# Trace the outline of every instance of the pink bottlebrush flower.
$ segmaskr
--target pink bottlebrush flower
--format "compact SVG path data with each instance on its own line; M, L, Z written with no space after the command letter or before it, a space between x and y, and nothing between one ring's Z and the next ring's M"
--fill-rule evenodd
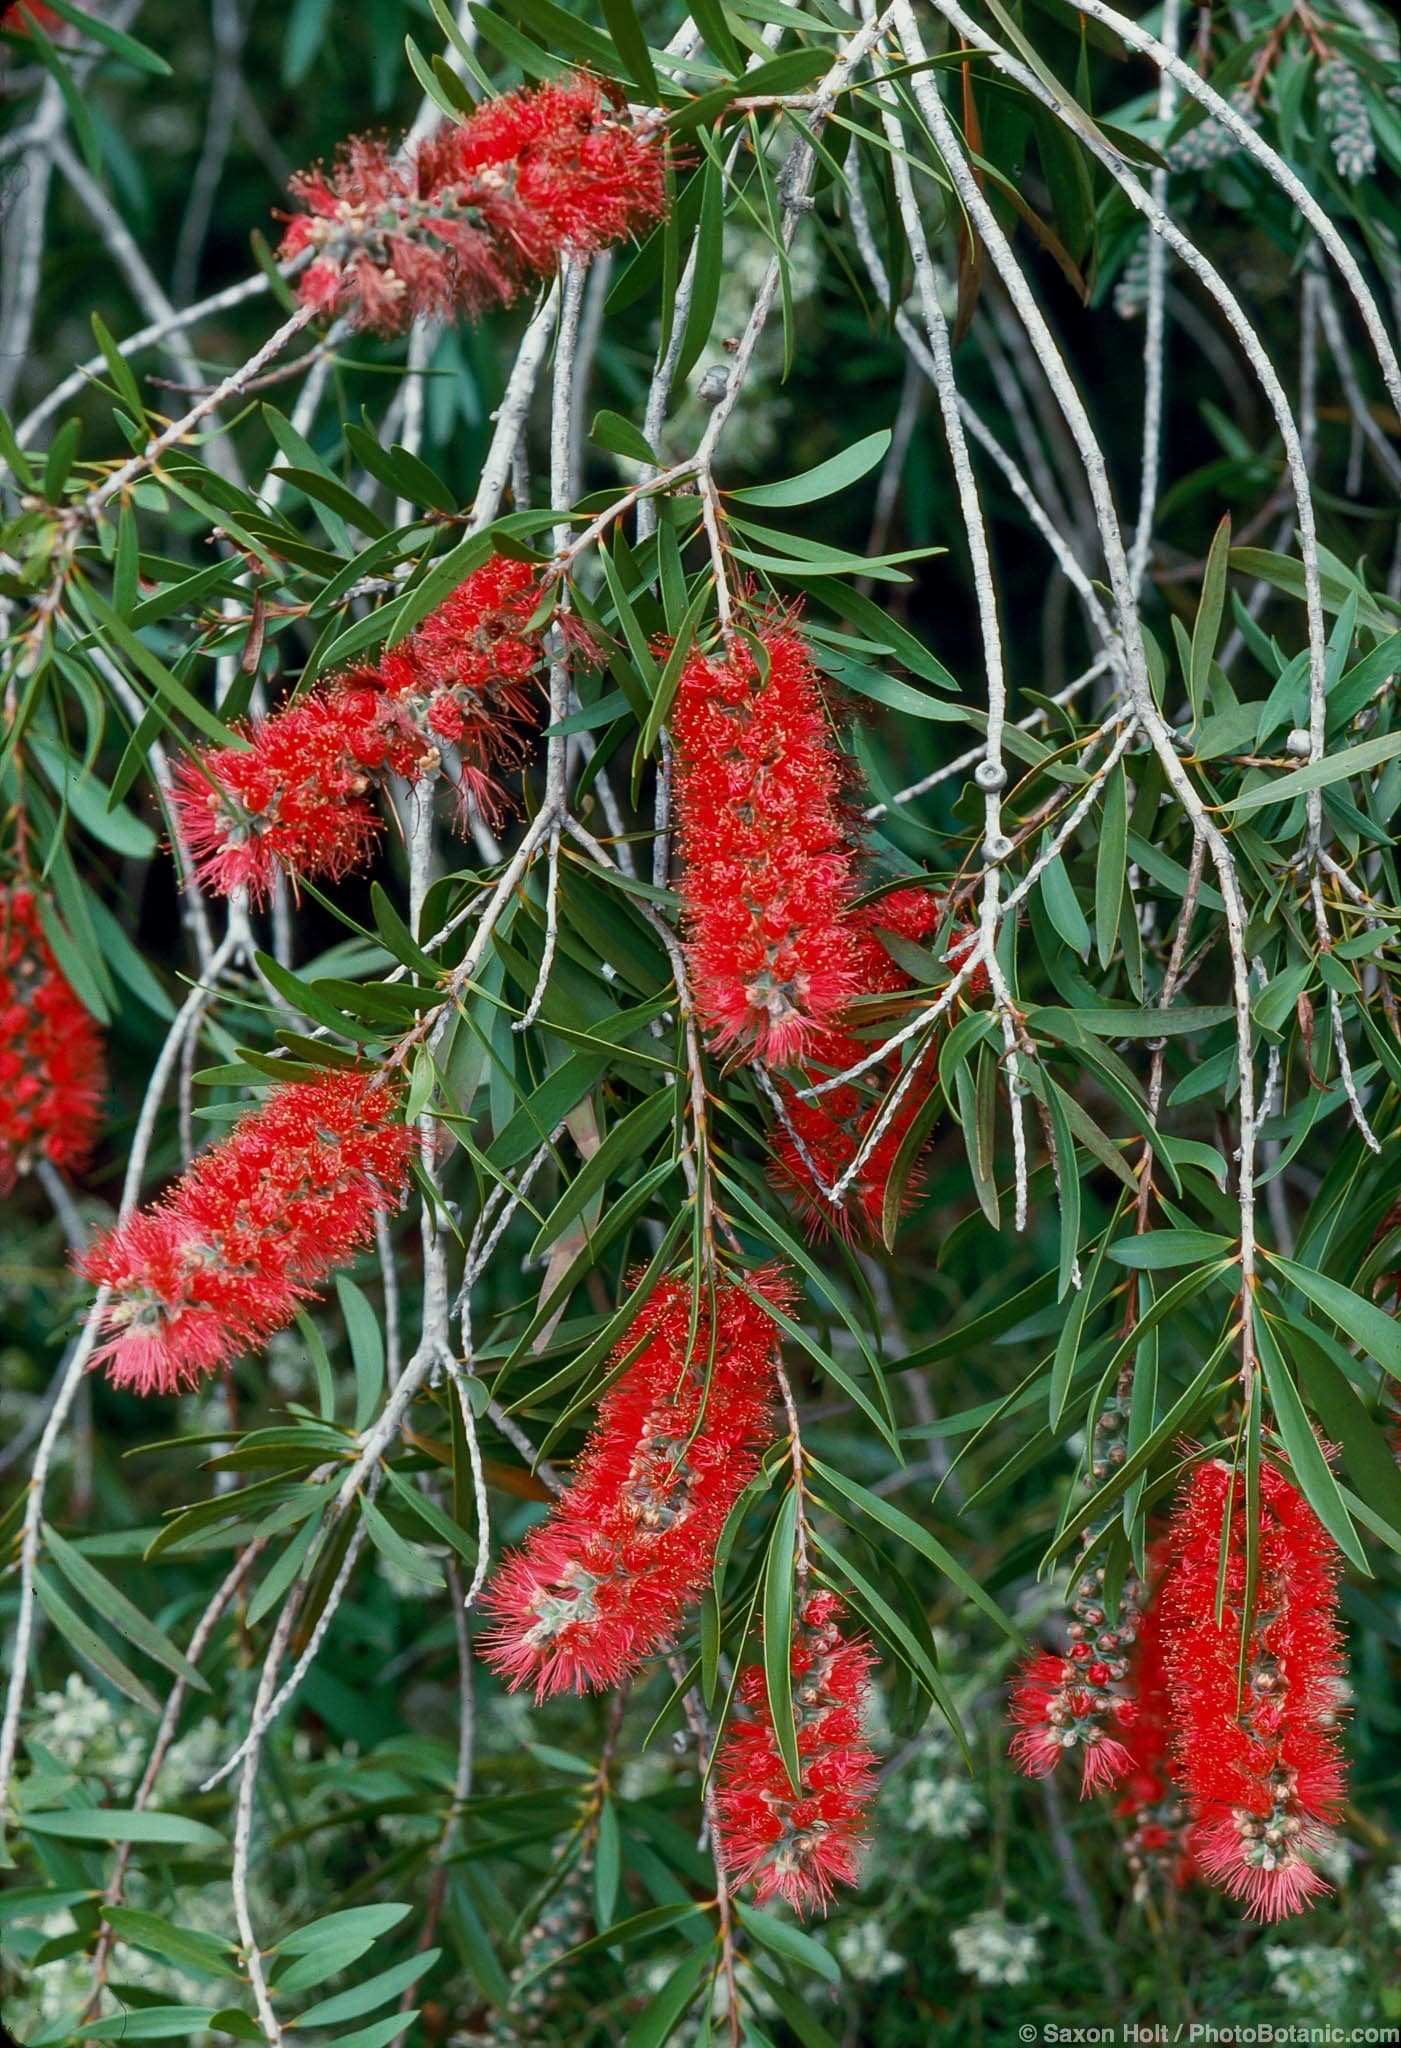
M625 1358L645 1335L645 1348L605 1395L569 1489L499 1568L483 1603L497 1617L482 1643L487 1662L515 1688L530 1683L539 1699L564 1689L580 1692L614 1686L669 1642L710 1575L716 1544L730 1509L758 1467L758 1453L771 1431L776 1339L772 1318L737 1285L722 1282L716 1287L713 1320L704 1290L694 1325L691 1283L671 1278L659 1285L615 1354ZM789 1285L776 1268L751 1275L749 1283L778 1305L786 1303Z
M1331 1887L1307 1859L1328 1846L1344 1799L1345 1777L1337 1725L1346 1700L1345 1665L1337 1613L1339 1552L1314 1512L1286 1475L1269 1462L1261 1466L1257 1585L1241 1662L1247 1571L1244 1485L1221 1460L1209 1460L1193 1471L1179 1498L1169 1533L1169 1561L1161 1592L1164 1656L1174 1724L1172 1761L1192 1818L1190 1848L1203 1876L1246 1904L1250 1917L1271 1921L1299 1910ZM1225 1543L1224 1599L1217 1622L1223 1530Z
M917 1078L908 1084L893 1115L838 1206L822 1191L834 1188L858 1154L879 1113L886 1092L903 1071L895 1054L860 1081L839 1085L812 1100L804 1100L795 1084L778 1081L787 1119L773 1134L772 1174L776 1184L792 1197L811 1235L831 1230L851 1242L861 1232L878 1241L882 1233L886 1194L903 1147L927 1100L928 1088ZM944 915L944 901L933 891L913 887L896 891L851 913L860 994L897 995L914 986L911 979L892 957L879 935L884 930L919 943L936 931ZM805 1065L804 1086L856 1065L870 1052L870 1045L846 1029L823 1032L812 1045ZM944 958L957 967L974 941L972 931L960 926ZM965 986L969 996L987 990L986 970L978 968ZM917 1167L906 1182L905 1201L918 1181ZM932 1060L931 1047L921 1057L922 1064Z
M447 126L414 150L393 151L371 137L345 143L334 166L296 175L291 189L309 210L290 219L280 252L285 261L311 252L296 288L304 305L384 334L404 332L416 319L475 313L488 304L504 304L555 267L562 253L600 249L660 219L667 205L664 169L659 141L639 134L610 112L596 83L582 78L524 89L487 101L459 126Z
M780 1065L806 1058L861 990L858 945L849 914L855 891L855 855L848 835L842 792L846 770L828 721L818 675L792 618L769 618L754 629L768 665L763 675L747 641L737 637L724 661L694 651L683 666L672 715L678 833L685 866L681 884L696 1008L718 1046Z
M845 1638L839 1625L845 1609L837 1596L822 1591L801 1602L790 1652L801 1790L794 1791L777 1742L762 1668L753 1665L740 1676L738 1710L723 1739L718 1760L720 1848L731 1888L753 1882L760 1906L778 1896L800 1914L826 1908L836 1884L855 1884L876 1785L875 1756L862 1734L875 1655L866 1637Z
M313 1081L284 1084L240 1119L226 1138L198 1157L162 1201L131 1216L95 1242L78 1262L86 1277L110 1291L93 1365L105 1365L111 1382L143 1394L183 1391L289 1322L320 1281L370 1240L376 1217L398 1205L406 1189L413 1134L397 1117L398 1091L380 1075L331 1069Z
M264 901L278 869L293 879L335 879L361 866L382 829L372 800L373 784L392 773L414 783L440 771L452 774L462 798L490 811L496 796L489 769L512 754L517 726L529 710L529 683L541 671L541 628L529 626L540 593L529 564L493 556L472 574L410 635L369 664L276 712L248 730L248 747L210 750L179 772L176 794L185 836L204 884L222 895L242 886Z
M11 1190L17 1177L43 1158L62 1171L75 1172L86 1163L96 1138L105 1083L101 1037L95 1023L63 975L46 940L33 892L21 885L0 890L0 1194Z

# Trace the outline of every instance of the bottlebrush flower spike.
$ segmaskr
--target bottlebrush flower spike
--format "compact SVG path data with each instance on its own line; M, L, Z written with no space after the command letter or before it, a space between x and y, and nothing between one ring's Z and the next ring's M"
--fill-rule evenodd
M375 782L392 773L415 784L441 771L456 782L464 807L469 797L489 812L496 798L489 771L515 748L517 726L529 710L529 683L541 671L541 629L528 626L539 596L530 565L494 556L467 578L414 632L369 664L276 712L247 731L248 747L209 750L179 772L176 790L183 830L203 884L221 895L244 886L255 900L265 900L279 868L292 879L338 879L366 861L382 828L371 796Z
M177 770L174 792L184 837L203 884L222 896L245 887L254 901L265 901L279 869L290 877L337 879L364 863L379 836L380 822L370 798L370 778L361 756L374 741L373 706L337 692L319 692L279 710L247 731L247 749L225 748L207 751Z
M1299 1910L1331 1887L1306 1859L1327 1847L1344 1797L1344 1766L1336 1726L1345 1704L1344 1660L1337 1614L1339 1552L1312 1509L1285 1474L1267 1462L1261 1467L1257 1586L1241 1667L1247 1567L1244 1486L1220 1460L1199 1465L1184 1487L1169 1531L1170 1561L1160 1597L1165 1661L1174 1717L1174 1762L1192 1818L1190 1846L1203 1876L1246 1904L1250 1917L1272 1921ZM1224 1595L1219 1623L1217 1607L1223 1528L1226 1533Z
M43 1159L67 1173L85 1165L96 1137L105 1082L101 1039L97 1026L61 972L46 940L33 893L23 886L0 890L0 1193L10 1192L17 1177Z
M645 1348L605 1395L570 1488L500 1567L483 1603L497 1618L482 1642L485 1659L514 1688L530 1683L538 1699L563 1690L581 1692L614 1686L669 1642L710 1575L716 1544L731 1507L758 1468L758 1453L771 1431L776 1341L773 1320L739 1285L721 1282L716 1289L713 1322L703 1290L693 1332L690 1280L672 1278L659 1285L614 1355L622 1359L646 1336ZM750 1284L780 1307L789 1299L789 1284L777 1268L750 1275Z
M79 1262L85 1277L111 1290L93 1366L105 1365L111 1382L142 1394L181 1392L286 1324L323 1279L371 1238L376 1217L398 1205L405 1191L414 1134L397 1118L398 1096L382 1076L347 1069L328 1071L313 1081L285 1084L240 1119L225 1139L198 1157L162 1202L136 1213L93 1244Z
M564 252L602 249L662 217L667 204L661 145L611 114L596 83L578 78L510 93L482 104L461 126L447 126L414 150L395 151L371 137L347 142L333 167L297 174L290 188L309 210L291 218L279 252L284 260L312 255L295 288L304 305L384 334L403 332L418 318L476 314L485 305L510 302L521 289L549 273Z
M722 1743L718 1764L718 1822L724 1867L731 1889L753 1881L760 1906L777 1896L799 1913L825 1909L836 1885L855 1883L876 1784L875 1755L862 1736L875 1656L866 1637L846 1638L839 1625L845 1609L836 1595L822 1591L803 1600L796 1620L790 1657L801 1790L795 1793L778 1746L762 1668L750 1665L739 1680L740 1705Z
M1150 1545L1148 1561L1149 1598L1139 1618L1128 1681L1134 1712L1119 1728L1131 1761L1114 1811L1131 1824L1122 1848L1134 1882L1134 1897L1140 1901L1148 1896L1153 1880L1184 1886L1192 1877L1195 1866L1188 1843L1187 1810L1172 1780L1170 1744L1172 1708L1164 1650L1160 1591L1167 1553L1164 1539Z
M811 1235L833 1230L850 1242L861 1229L875 1240L881 1237L889 1182L910 1130L919 1118L928 1094L917 1077L908 1084L895 1111L839 1204L829 1196L855 1159L877 1119L885 1093L902 1071L897 1053L859 1082L844 1083L809 1101L796 1085L778 1081L785 1119L773 1136L773 1178L794 1199ZM908 887L852 912L858 982L861 995L899 994L914 985L878 936L883 929L916 942L926 940L944 920L944 900L933 891ZM860 1063L871 1046L846 1029L823 1032L811 1047L802 1085L810 1085ZM967 927L958 927L944 957L952 967L960 964L976 937ZM978 968L964 985L969 996L987 990L986 969ZM906 1197L917 1181L917 1171L907 1180ZM921 1057L921 1065L932 1058L932 1046Z
M1126 1579L1117 1613L1111 1618L1103 1603L1104 1571L1097 1567L1080 1580L1073 1599L1067 1653L1037 1652L1029 1656L1012 1688L1011 1717L1018 1726L1010 1744L1010 1757L1025 1775L1048 1776L1070 1750L1081 1751L1081 1797L1088 1797L1110 1786L1130 1772L1134 1757L1122 1738L1135 1720L1136 1708L1130 1685L1127 1651L1136 1640L1142 1587L1132 1574Z
M684 869L681 885L696 1009L718 1045L780 1065L806 1057L860 989L858 943L848 914L855 891L855 854L848 837L842 797L845 767L828 723L819 680L795 621L785 617L763 620L752 635L764 651L764 674L745 638L737 637L724 661L694 651L683 666L671 719L676 761L675 803Z

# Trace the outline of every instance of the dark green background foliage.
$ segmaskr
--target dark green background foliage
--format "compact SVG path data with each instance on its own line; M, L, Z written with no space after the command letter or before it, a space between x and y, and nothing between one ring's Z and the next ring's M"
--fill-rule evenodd
M1122 685L1114 668L1052 703L1101 650L1074 588L1001 473L974 450L989 523L1013 719L1004 820L1010 888L1089 788L1092 801L1001 939L1002 965L1020 1012L1030 1216L1014 1230L1014 1150L1003 1040L991 1009L945 1036L930 1148L893 1251L807 1250L764 1173L767 1105L748 1076L707 1063L717 1195L748 1256L786 1258L803 1279L788 1347L811 1483L817 1564L871 1627L882 1657L877 1841L863 1888L804 1935L746 1907L738 1928L742 2037L756 2044L1006 2042L1027 2024L1400 2018L1395 1980L1401 1487L1393 1452L1401 1047L1393 1027L1394 926L1401 905L1389 827L1401 792L1396 598L1399 421L1341 281L1268 171L1192 111L1155 123L1156 72L1061 0L971 11L1054 82L1061 119L981 58L931 74L976 153L984 189L1085 396L1132 534L1144 417L1145 230L1078 137L1091 120L1142 177L1171 164L1170 206L1240 296L1305 425L1329 636L1326 754L1293 788L1289 734L1309 723L1306 606L1295 510L1279 432L1258 378L1198 278L1168 275L1163 473L1142 597L1153 691L1245 905L1257 1101L1263 1393L1240 1419L1237 1017L1219 879L1210 859L1165 1042L1156 1126L1147 1106L1164 975L1192 862L1193 823L1140 735L1092 787L1086 750ZM696 1752L671 1674L661 1666L619 1704L508 1700L479 1665L462 1685L459 1594L478 1538L463 1430L449 1385L428 1386L335 1535L328 1508L423 1307L417 1214L392 1232L397 1299L368 1257L296 1331L176 1405L83 1383L49 1472L8 1892L3 1901L5 2017L25 2041L262 2038L234 1942L231 1784L197 1786L242 1741L276 1619L305 1568L295 1652L363 1515L367 1539L319 1656L262 1752L252 1912L296 2040L648 2043L729 2038L713 1975L714 1875L700 1827ZM403 344L343 340L299 432L288 421L306 382L273 379L223 412L224 439L189 442L64 552L75 506L164 419L265 340L280 315L270 292L202 318L192 361L115 358L165 292L193 301L256 274L292 169L413 119L426 85L453 108L443 10L399 0L108 7L156 60L114 48L6 46L4 203L10 420L19 423L80 361L108 357L17 454L6 427L5 608L7 873L22 793L65 961L110 1036L110 1124L74 1214L30 1180L5 1204L6 1622L17 1613L25 1473L82 1306L64 1234L110 1221L154 1062L196 970L149 771L155 738L174 754L401 624L471 504L529 307L432 341L420 431L404 420ZM1052 1626L1070 1558L1088 1528L1118 1571L1194 1445L1263 1446L1295 1471L1352 1559L1344 1596L1355 1692L1338 1894L1300 1922L1263 1933L1200 1889L1136 1901L1109 1804L1015 1778L1005 1759L1004 1682L1018 1641ZM676 904L565 845L558 952L538 1026L514 1033L545 945L540 860L502 918L435 1060L413 1066L415 1107L431 1107L461 1143L442 1163L449 1267L496 1186L546 1159L471 1293L476 1389L495 1544L520 1536L543 1493L512 1430L567 1459L635 1303L628 1275L690 1254L684 1037L658 926ZM855 180L917 342L925 333L881 103L868 82L836 101L779 295L716 461L722 493L836 467L781 494L726 501L733 570L866 645L827 644L856 800L864 808L980 745L987 680L967 537L935 394L908 354L861 259L847 189ZM656 59L678 135L671 228L617 252L589 302L579 496L598 510L635 476L636 441L660 339L704 205L686 358L655 454L674 463L695 448L708 416L695 386L747 322L790 197L781 175L803 109L731 110L733 75L768 26L788 67L771 88L801 94L850 23L834 1L706 0L692 70ZM276 966L240 954L203 1016L185 1106L165 1094L145 1168L151 1193L269 1075L324 1057L310 1027L382 1055L439 998L468 932L419 950L473 900L497 849L443 831L415 935L399 835L369 878L255 921ZM1183 44L1226 94L1255 86L1259 125L1342 230L1385 308L1395 307L1401 112L1393 32L1364 3L1189 9ZM894 114L946 286L959 389L1023 468L1080 583L1112 609L1085 473L1028 338L979 236L971 236L927 128L912 76L897 79ZM679 626L710 573L696 499L665 497L658 542L628 522L579 602L618 652L581 673L573 815L610 843L620 822L650 876L657 685L625 651ZM463 11L494 86L593 56L637 94L638 21L629 0ZM871 885L923 869L977 907L985 800L964 767L870 823ZM681 1642L680 1664L717 1712L740 1653L788 1483L779 1447L736 1526L717 1607ZM200 1662L143 1822L125 1823L179 1652L236 1556L263 1545ZM1087 1427L1127 1357L1136 1365L1124 1483L1091 1508L1083 1476ZM548 504L548 369L525 438L518 510ZM1305 795L1321 787L1327 944L1310 903ZM529 761L512 800L507 847L543 799L543 766ZM681 18L643 0L640 29L659 54ZM471 1795L454 1807L464 1713L475 1717ZM1145 1129L1155 1128L1155 1200L1135 1208ZM928 1002L947 975L931 953L905 960ZM506 544L550 548L545 515L516 522ZM99 1901L134 1830L123 1905ZM1339 1043L1378 1150L1371 1149L1339 1064ZM930 52L948 53L939 17L920 12Z

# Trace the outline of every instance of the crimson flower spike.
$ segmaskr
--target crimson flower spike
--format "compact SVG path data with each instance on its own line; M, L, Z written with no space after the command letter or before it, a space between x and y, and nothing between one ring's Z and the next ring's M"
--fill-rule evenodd
M843 793L847 770L830 725L819 678L793 618L773 616L733 641L723 661L694 651L683 666L671 719L676 763L675 804L684 868L681 887L696 1008L717 1047L780 1065L803 1059L840 1023L848 1002L861 992L859 946L848 914L856 892L856 854L849 837ZM762 670L750 642L762 650Z
M1130 1656L1137 1639L1145 1588L1133 1572L1127 1574L1114 1609L1105 1600L1106 1575L1103 1567L1094 1567L1078 1580L1072 1598L1065 1653L1033 1652L1012 1685L1010 1711L1017 1728L1010 1745L1011 1759L1025 1775L1049 1776L1064 1756L1079 1751L1081 1763L1081 1797L1093 1796L1126 1777L1134 1759L1122 1738L1138 1718ZM1107 1399L1095 1420L1090 1474L1097 1482L1124 1461L1128 1400L1115 1395Z
M856 1883L876 1784L875 1756L863 1734L874 1654L867 1638L842 1634L843 1605L838 1596L824 1591L801 1600L795 1620L790 1659L801 1787L795 1792L777 1741L762 1667L751 1664L738 1681L739 1706L721 1744L717 1767L720 1846L728 1882L734 1887L752 1882L760 1906L777 1896L801 1914L826 1909L836 1885Z
M1185 1886L1196 1872L1189 1844L1187 1810L1172 1778L1171 1739L1172 1708L1163 1641L1163 1603L1158 1596L1166 1566L1167 1543L1161 1538L1150 1545L1147 1562L1150 1594L1138 1621L1137 1641L1131 1655L1129 1681L1135 1711L1121 1735L1131 1761L1115 1804L1115 1814L1130 1824L1122 1849L1134 1882L1134 1897L1141 1901L1149 1895L1154 1882Z
M97 1135L105 1082L101 1039L97 1026L62 973L46 940L33 891L22 885L0 890L0 1194L9 1192L18 1177L43 1159L63 1171L76 1172L86 1163Z
M785 1119L773 1135L772 1178L794 1200L810 1235L834 1232L850 1242L859 1234L880 1241L889 1182L911 1129L920 1117L929 1090L913 1078L839 1205L825 1191L835 1187L858 1154L880 1112L884 1094L902 1072L898 1051L860 1082L843 1083L808 1101L797 1086L781 1079L778 1084ZM889 931L917 943L928 939L944 920L945 902L934 890L911 887L894 891L851 912L858 992L863 996L900 994L915 984L893 958L879 934ZM804 1086L821 1081L859 1063L872 1050L869 1042L840 1026L816 1035L804 1063ZM957 927L944 958L956 968L976 938L965 925ZM970 996L987 990L986 969L979 967L964 986ZM906 1180L905 1200L919 1184L917 1164Z
M363 136L346 142L333 166L297 174L290 188L309 210L290 219L279 253L284 260L310 257L295 286L303 305L383 334L403 333L419 318L473 315L491 304L505 304L553 270L563 254L600 250L661 219L667 202L662 144L613 115L595 81L577 76L485 100L461 125L446 125L415 149L391 151L382 140Z
M181 770L175 791L185 837L203 884L221 895L245 887L256 902L265 900L279 869L291 879L336 879L360 867L372 852L381 827L372 796L375 783L393 774L415 785L441 772L456 784L461 802L491 813L498 796L489 771L512 755L530 706L530 685L542 668L541 628L529 625L539 597L533 569L526 564L494 555L466 579L414 632L369 664L286 706L246 731L247 746L206 751Z
M110 1290L93 1366L105 1366L112 1383L142 1394L182 1392L289 1323L320 1282L371 1239L376 1217L398 1206L406 1190L414 1135L398 1118L398 1093L380 1074L330 1069L312 1081L284 1084L238 1121L225 1139L198 1157L161 1202L133 1214L94 1243L78 1262L85 1277Z
M1244 1484L1222 1461L1212 1459L1199 1466L1185 1483L1170 1526L1168 1566L1161 1593L1164 1655L1172 1708L1174 1767L1191 1815L1189 1846L1203 1876L1246 1904L1250 1917L1272 1921L1298 1911L1331 1888L1307 1858L1327 1849L1343 1802L1346 1777L1337 1726L1346 1702L1345 1663L1337 1612L1340 1557L1335 1543L1289 1478L1269 1462L1261 1464L1257 1580L1252 1612L1246 1618L1247 1540ZM1225 1545L1224 1597L1217 1617L1223 1538Z
M529 1683L539 1699L561 1691L583 1692L615 1686L668 1643L710 1576L716 1545L731 1508L755 1472L772 1427L776 1337L773 1319L737 1283L719 1282L712 1315L704 1289L695 1314L690 1279L670 1278L657 1287L614 1354L616 1365L645 1337L644 1349L605 1395L569 1489L499 1568L483 1602L496 1619L482 1641L485 1658L513 1689ZM787 1278L773 1266L748 1276L748 1284L777 1306L786 1306L791 1292Z

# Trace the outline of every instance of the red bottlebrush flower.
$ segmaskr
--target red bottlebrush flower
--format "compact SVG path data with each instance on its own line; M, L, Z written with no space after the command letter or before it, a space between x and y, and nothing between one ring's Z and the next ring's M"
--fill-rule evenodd
M848 913L855 890L855 854L849 842L842 798L845 767L829 726L817 674L794 622L786 618L766 620L755 630L768 666L763 676L747 641L737 638L724 662L694 651L683 667L671 720L676 753L676 814L685 868L681 885L696 1006L719 1046L781 1065L807 1056L860 990L858 946Z
M838 1206L824 1190L833 1190L859 1153L880 1112L886 1092L902 1073L897 1055L858 1082L845 1083L807 1101L793 1084L779 1082L786 1120L774 1135L773 1176L793 1198L811 1234L832 1229L850 1242L862 1227L873 1239L881 1236L889 1181L912 1126L918 1121L927 1096L916 1077L908 1083L892 1115ZM895 995L914 985L878 936L889 930L916 942L927 939L944 919L944 901L932 891L907 887L860 908L851 915L860 991L863 995ZM846 1029L824 1032L812 1048L803 1078L807 1086L857 1064L871 1048ZM974 941L974 934L961 927L944 958L956 968ZM970 995L987 989L986 970L979 968L965 985ZM906 1199L918 1176L913 1172L906 1184Z
M836 1885L856 1882L870 1805L876 1788L875 1755L862 1736L874 1654L866 1637L845 1638L838 1623L845 1610L838 1597L823 1591L804 1600L795 1621L791 1658L800 1786L796 1793L779 1750L762 1669L751 1665L739 1681L740 1707L723 1740L718 1761L720 1847L731 1888L753 1881L760 1906L778 1896L800 1913L826 1908Z
M693 1331L691 1283L671 1278L660 1285L619 1347L621 1358L645 1335L645 1347L605 1396L569 1489L499 1569L483 1603L498 1617L482 1643L487 1662L514 1688L530 1683L539 1699L561 1690L585 1691L613 1686L668 1643L710 1574L716 1544L730 1509L758 1467L758 1453L771 1430L776 1338L772 1318L736 1284L718 1285L712 1318L703 1292ZM788 1282L773 1268L751 1276L751 1284L779 1306L787 1300Z
M1271 1921L1299 1910L1331 1887L1306 1858L1327 1846L1344 1797L1344 1767L1336 1725L1345 1703L1344 1658L1336 1610L1340 1557L1332 1539L1290 1479L1268 1462L1261 1467L1257 1586L1241 1665L1246 1585L1245 1487L1219 1459L1199 1465L1184 1487L1169 1530L1170 1560L1161 1593L1164 1653L1174 1721L1174 1766L1192 1817L1190 1846L1203 1876L1246 1904L1250 1917ZM1226 1546L1223 1609L1216 1619L1223 1530Z
M42 0L12 0L12 4L0 8L0 26L11 33L28 37L35 26L53 42L71 42L78 32L68 21ZM92 12L91 6L83 11Z
M541 629L528 627L540 595L530 565L494 556L470 575L416 631L367 666L275 713L248 731L248 748L211 750L179 774L176 793L185 835L203 883L221 895L245 886L256 901L265 899L278 869L292 878L337 879L361 865L373 848L381 827L370 797L373 783L390 772L415 783L443 768L445 749L462 798L490 811L496 794L488 770L512 751L515 727L528 710L527 685L541 667Z
M398 1095L379 1075L334 1069L309 1082L282 1085L238 1122L224 1140L199 1156L162 1202L133 1215L93 1244L79 1262L85 1277L111 1290L93 1366L105 1364L112 1383L142 1393L178 1393L284 1326L325 1277L371 1238L376 1216L399 1205L405 1190L414 1134L396 1118Z
M1010 1711L1017 1728L1010 1745L1010 1755L1021 1772L1034 1777L1048 1776L1070 1750L1081 1750L1081 1797L1105 1790L1130 1772L1134 1760L1125 1738L1138 1719L1127 1653L1137 1638L1143 1590L1135 1576L1126 1577L1117 1613L1111 1616L1103 1605L1104 1572L1099 1567L1080 1580L1072 1600L1066 1653L1043 1651L1030 1654L1012 1687ZM1117 1405L1108 1408L1117 1421Z
M0 1193L9 1192L18 1176L44 1158L63 1171L78 1171L86 1162L96 1137L105 1082L101 1039L96 1025L61 972L46 940L33 893L22 886L0 890Z
M203 883L221 895L245 887L255 901L265 901L277 870L296 877L337 879L361 865L377 840L380 824L368 794L371 782L362 758L373 732L373 707L366 708L358 693L315 693L280 710L247 731L247 749L223 748L207 752L178 771L175 792L185 838Z
M1162 1633L1162 1603L1157 1597L1166 1560L1166 1543L1160 1540L1150 1547L1148 1563L1152 1593L1139 1619L1137 1641L1132 1655L1128 1680L1134 1712L1120 1733L1131 1760L1114 1811L1131 1824L1123 1845L1137 1899L1147 1897L1153 1877L1181 1886L1189 1881L1195 1869L1187 1838L1187 1811L1172 1781L1170 1748L1172 1711Z
M415 151L392 152L375 138L352 138L331 169L297 174L291 190L309 209L290 220L280 251L284 259L313 255L296 287L304 305L385 334L403 332L418 318L473 314L489 303L509 303L522 288L548 273L566 250L599 250L661 217L667 201L660 145L611 115L596 84L578 79L518 91L486 102L460 126L444 128Z

